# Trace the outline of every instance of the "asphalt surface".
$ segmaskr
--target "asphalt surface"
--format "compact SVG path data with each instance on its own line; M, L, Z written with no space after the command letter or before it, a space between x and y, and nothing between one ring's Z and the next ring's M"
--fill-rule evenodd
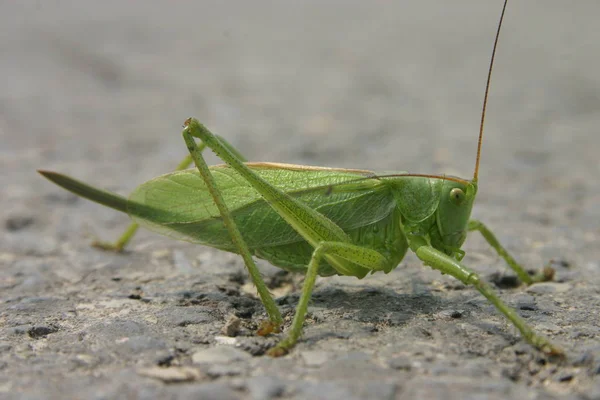
M29 1L0 2L0 74L0 170L0 398L11 398L396 399L426 398L471 399L600 399L600 288L599 212L600 38L598 1L528 1L509 4L493 78L475 216L488 224L517 259L532 270L551 265L556 271L555 281L526 288L511 285L511 272L476 233L466 241L464 262L498 285L499 294L536 329L566 350L566 361L551 360L530 347L478 292L421 265L412 253L390 275L376 274L361 280L337 277L318 280L302 340L289 355L275 360L262 354L278 337L259 338L252 333L264 314L237 256L141 232L124 255L103 252L88 246L93 238L113 239L128 225L127 217L64 192L36 175L36 168L55 170L124 194L146 180L170 170L187 151L179 134L184 119L192 115L226 138L250 160L472 176L481 101L501 1L349 1L108 1L101 2ZM259 263L287 319L292 317L302 278ZM241 320L239 330L227 323L234 314Z

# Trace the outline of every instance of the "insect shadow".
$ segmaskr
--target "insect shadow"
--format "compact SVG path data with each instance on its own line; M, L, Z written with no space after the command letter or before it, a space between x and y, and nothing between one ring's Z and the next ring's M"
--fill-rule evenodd
M311 302L311 308L309 312L315 320L325 319L318 316L340 316L341 319L386 326L401 326L407 324L414 316L428 315L437 311L442 304L438 298L428 292L417 294L401 294L391 289L366 287L357 289L353 288L328 287L315 292ZM279 301L292 304L297 303L297 295L290 295Z

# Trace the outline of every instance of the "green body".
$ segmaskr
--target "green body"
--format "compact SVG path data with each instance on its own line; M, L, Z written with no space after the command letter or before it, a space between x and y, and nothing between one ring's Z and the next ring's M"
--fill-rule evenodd
M459 261L462 257L460 247L466 238L467 226L474 198L475 187L444 179L408 175L402 172L381 177L370 171L312 167L287 164L263 163L247 163L253 173L326 217L342 229L353 244L385 254L389 263L382 269L386 274L397 267L409 248L409 238L418 237ZM126 201L100 201L101 203L129 214L132 219L146 228L173 238L238 253L236 248L204 181L196 169L167 173L137 187ZM304 273L315 248L275 211L253 187L231 168L225 165L209 167L212 174L233 219L252 254L286 270ZM319 266L318 274L322 276L342 275L325 257ZM350 274L362 279L370 270L354 264ZM469 195L459 205L450 192L456 188ZM98 202L97 197L87 196L80 190L75 192Z
M350 237L352 243L375 250L388 256L390 263L384 270L387 274L401 262L409 246L405 230L424 237L438 248L452 254L452 247L459 249L466 236L466 229L473 198L463 203L460 218L449 219L443 214L456 211L449 210L450 192L455 187L466 188L459 183L435 178L404 176L377 178L369 171L331 169L282 164L248 163L252 171L278 189L303 202L335 223ZM134 220L149 229L174 238L233 252L237 251L202 178L195 169L166 174L139 186L131 195L127 211ZM305 272L314 248L264 200L256 190L227 165L209 167L227 206L253 256L264 259L276 266L295 272ZM340 274L325 258L319 267L319 276ZM461 238L445 248L441 238L450 235ZM370 271L357 265L353 275L362 278Z

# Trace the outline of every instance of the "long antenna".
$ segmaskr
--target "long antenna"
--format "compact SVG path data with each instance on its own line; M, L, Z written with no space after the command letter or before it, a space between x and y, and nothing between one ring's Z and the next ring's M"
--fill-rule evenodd
M498 25L496 34L489 68L488 73L486 87L484 97L481 117L480 130L479 134L477 151L476 162L473 181L477 183L479 168L483 134L486 111L489 91L493 67L499 37L502 24L508 0L505 0L504 4Z

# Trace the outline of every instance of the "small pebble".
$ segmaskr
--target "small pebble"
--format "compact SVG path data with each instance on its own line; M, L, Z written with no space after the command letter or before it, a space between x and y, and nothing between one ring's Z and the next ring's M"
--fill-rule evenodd
M229 337L236 337L239 332L241 324L241 319L236 316L231 316L221 330L221 333Z
M242 361L251 358L249 354L239 349L227 346L218 346L215 347L195 352L192 356L192 362L195 364L214 364L218 363L225 364L231 363L237 361Z
M168 383L187 382L200 380L204 378L204 376L201 371L196 368L190 367L171 367L167 368L155 367L150 367L148 368L142 368L137 371L139 375L157 379L163 382Z
M540 282L542 283L537 283L528 287L526 290L529 293L541 294L558 293L566 292L572 289L571 285L566 283L552 282Z
M39 338L44 337L52 333L58 332L58 328L49 326L34 326L27 331L28 335L32 338Z
M215 336L214 339L217 344L221 345L230 346L234 346L238 344L238 340L236 338L225 336Z

